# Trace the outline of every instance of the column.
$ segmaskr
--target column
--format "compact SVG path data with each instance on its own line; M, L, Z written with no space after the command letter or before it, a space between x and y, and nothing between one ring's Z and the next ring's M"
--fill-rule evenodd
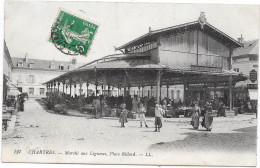
M76 91L76 87L77 83L75 83L74 86L74 96L75 96L77 92Z
M160 103L160 99L161 85L161 73L159 70L157 73L157 86L156 84L157 88L156 86L156 91L157 95L156 93L156 98L158 105Z
M233 108L233 95L232 91L233 93L232 84L232 77L230 74L229 79L229 103L230 105L229 108L231 112Z
M139 84L138 88L139 92L138 90L138 97L140 97L140 90L141 86Z
M59 94L59 89L60 83L58 80L58 92Z
M124 98L126 98L126 74L124 74Z
M216 91L217 83L215 81L214 86L214 99L216 99Z
M88 90L89 84L90 83L86 82L87 90L87 98L88 96Z
M142 97L144 97L144 86L142 86Z
M97 88L98 84L96 79L95 85L95 89L96 91L95 95L96 97L98 92Z
M71 86L71 81L69 82L70 88L70 98L71 96L71 90L72 84Z
M65 89L65 88L64 84L65 86L65 81L63 80L62 84L63 82L63 94Z
M56 82L55 80L54 85L54 91L55 93Z
M150 96L153 97L152 91L153 87L151 84Z
M184 82L183 84L184 88L183 99L183 103L186 107L186 103L187 93L186 94L187 87L187 83L184 79L183 83Z

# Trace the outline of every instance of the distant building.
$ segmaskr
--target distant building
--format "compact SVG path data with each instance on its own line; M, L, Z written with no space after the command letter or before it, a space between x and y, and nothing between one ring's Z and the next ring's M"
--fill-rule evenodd
M244 102L245 101L251 100L255 100L257 96L258 80L257 81L258 67L258 52L259 40L254 40L248 41L244 41L242 36L239 40L243 45L243 47L238 48L234 51L232 59L233 61L232 66L233 70L246 75L249 76L249 79L245 81L241 81L236 84L234 92L235 98L242 98Z
M38 59L32 59L25 56L24 58L12 57L13 66L12 75L12 80L16 85L21 92L24 93L28 93L29 97L43 97L45 96L47 91L45 85L42 85L43 83L64 73L75 68L76 68L76 60L74 57L71 62L65 61L46 60Z

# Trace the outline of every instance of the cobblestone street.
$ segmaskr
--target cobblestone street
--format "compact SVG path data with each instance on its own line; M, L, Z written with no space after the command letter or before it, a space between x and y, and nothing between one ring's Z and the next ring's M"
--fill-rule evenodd
M29 150L55 150L56 153L65 154L65 151L74 151L98 153L99 152L136 152L144 155L151 153L151 157L140 158L140 164L147 160L151 163L152 158L163 152L164 164L171 163L178 165L200 164L206 165L209 161L218 166L218 159L223 159L223 163L227 164L232 163L248 165L253 165L256 161L256 119L255 115L239 115L232 118L218 117L214 118L213 128L212 132L206 132L205 129L200 127L198 131L192 129L189 118L169 118L165 119L161 132L154 132L154 118L148 118L147 121L149 128L139 128L139 121L130 119L125 128L121 128L117 118L91 119L84 117L77 117L54 114L46 112L35 99L31 99L25 103L25 111L18 113L16 125L13 136L7 139L3 139L2 146L3 160L7 161L11 157L16 157L18 161L22 162L43 161L44 159L49 162L65 162L98 163L100 157L86 158L82 161L82 157L75 158L71 157L52 157L49 155L35 155L28 157ZM131 158L120 158L120 163L131 163ZM114 163L119 158L109 158L103 162L110 163ZM190 163L184 162L179 157L190 157ZM21 155L15 156L13 151L21 148ZM210 157L202 158L205 154ZM160 164L158 161L154 164Z

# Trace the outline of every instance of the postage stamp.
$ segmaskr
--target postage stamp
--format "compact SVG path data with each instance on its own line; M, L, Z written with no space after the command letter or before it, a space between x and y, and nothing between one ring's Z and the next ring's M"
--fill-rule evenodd
M80 18L62 10L60 10L60 11L57 18L54 23L51 29L51 33L50 40L55 46L55 47L63 53L69 55L76 55L81 54L79 55L87 56L87 54L90 49L93 40L99 26L91 22Z

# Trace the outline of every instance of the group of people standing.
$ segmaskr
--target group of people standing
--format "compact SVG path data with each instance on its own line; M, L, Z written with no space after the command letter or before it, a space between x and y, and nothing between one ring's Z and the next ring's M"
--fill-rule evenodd
M201 122L202 127L205 127L207 131L211 131L212 129L213 118L212 105L208 102L207 101L204 107L205 111L205 113L203 117L202 124ZM195 130L198 130L200 122L199 119L200 121L201 110L197 102L193 102L192 105L192 117L191 124Z
M132 111L137 113L136 114L138 115L140 122L140 129L141 127L142 129L143 123L147 129L148 127L146 120L145 115L147 111L147 104L144 105L143 101L142 103L140 99L140 98L135 97L132 102ZM155 128L154 132L160 132L160 128L162 127L163 116L165 115L165 111L162 107L161 105L157 104L155 106L155 123ZM126 105L124 102L121 106L121 110L122 109L120 114L120 118L119 120L121 124L121 127L125 127L124 124L126 121L127 123L127 116L128 110L126 110Z

